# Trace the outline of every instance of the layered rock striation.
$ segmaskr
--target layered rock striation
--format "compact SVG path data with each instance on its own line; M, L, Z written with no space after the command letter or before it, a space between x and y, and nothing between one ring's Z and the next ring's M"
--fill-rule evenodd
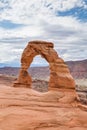
M45 59L49 64L50 74L49 85L49 89L60 88L71 88L71 89L75 88L75 83L73 77L71 75L67 65L65 64L64 60L59 57L57 53L54 49L54 44L50 42L42 41L33 41L29 42L27 46L24 50L22 54L21 61L21 66L18 78L16 82L15 82L13 86L16 87L28 87L30 88L32 84L32 79L28 72L28 69L33 61L34 57L38 55L42 55L40 56Z

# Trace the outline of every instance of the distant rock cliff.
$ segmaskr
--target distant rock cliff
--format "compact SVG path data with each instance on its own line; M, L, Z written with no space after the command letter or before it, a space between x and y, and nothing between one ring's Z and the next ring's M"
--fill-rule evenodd
M87 78L87 60L82 60L84 61L70 61L66 62L69 67L71 73L74 78L78 79Z
M70 71L72 75L75 79L80 79L87 78L87 60L82 60L84 61L67 61L66 63L69 67ZM39 79L37 78L41 79L39 78L44 79L44 77L47 81L49 79L49 75L50 71L49 73L49 67L31 67L29 70L30 73L33 78L36 78ZM5 68L0 68L0 74L10 75L17 76L19 71L19 68L14 67L16 68L10 67L3 67Z

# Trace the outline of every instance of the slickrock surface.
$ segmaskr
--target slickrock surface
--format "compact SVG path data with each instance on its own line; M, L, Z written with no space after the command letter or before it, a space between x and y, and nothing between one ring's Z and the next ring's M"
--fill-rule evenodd
M74 90L68 89L58 89L53 91L52 89L51 91L44 93L40 93L31 89L25 88L15 88L8 86L3 85L5 84L1 84L0 87L0 130L87 130L87 107L85 106L81 106L79 102L76 101L76 94Z
M54 88L75 88L75 83L73 77L71 75L67 65L65 64L64 60L59 57L57 53L54 49L54 44L50 42L42 41L32 41L30 42L29 42L27 46L24 50L22 54L21 61L21 66L18 78L16 82L15 82L13 86L16 87L31 87L32 83L32 79L30 75L28 73L28 69L30 66L32 62L34 57L37 55L41 55L41 57L45 58L48 63L49 63L50 75L49 84L49 88L50 90Z

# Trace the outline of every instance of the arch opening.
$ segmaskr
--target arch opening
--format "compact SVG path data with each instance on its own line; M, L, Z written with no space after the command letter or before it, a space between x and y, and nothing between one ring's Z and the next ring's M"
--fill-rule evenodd
M31 88L37 91L42 92L47 92L48 91L49 81L50 73L49 64L46 60L45 58L41 57L41 55L38 55L34 57L32 62L28 70L29 73L32 79L32 83Z
M18 78L16 82L15 82L13 86L16 87L24 87L31 88L32 84L32 79L29 73L28 74L28 69L33 61L34 57L38 55L41 55L49 64L50 74L49 85L49 89L62 88L60 87L65 88L74 88L75 90L75 81L74 81L72 76L71 75L69 70L63 59L60 58L57 53L54 49L54 44L50 42L42 41L33 41L29 42L27 46L24 50L22 54L21 61L21 66Z

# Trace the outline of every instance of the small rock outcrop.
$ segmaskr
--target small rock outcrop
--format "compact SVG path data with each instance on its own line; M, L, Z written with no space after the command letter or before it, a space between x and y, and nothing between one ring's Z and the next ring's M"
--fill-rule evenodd
M49 64L50 74L49 85L49 89L60 88L66 88L70 89L68 88L74 89L75 87L75 83L73 77L71 75L67 65L65 64L64 60L59 57L57 53L54 49L54 44L50 42L42 41L31 41L31 43L30 41L25 49L24 49L21 60L21 66L18 78L16 82L15 82L13 86L16 87L31 87L32 83L32 79L30 75L28 73L28 69L33 61L33 58L37 55L41 55L43 59L44 57Z

